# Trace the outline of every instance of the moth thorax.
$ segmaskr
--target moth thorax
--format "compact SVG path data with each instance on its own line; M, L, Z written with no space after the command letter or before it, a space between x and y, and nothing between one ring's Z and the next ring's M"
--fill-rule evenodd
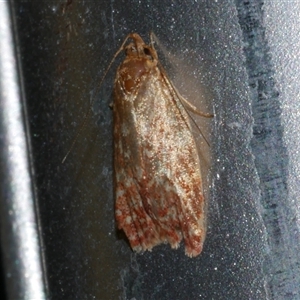
M119 69L119 79L123 88L126 93L132 93L138 88L140 83L146 75L150 72L152 68L156 66L156 62L148 59L149 58L143 57L127 57Z

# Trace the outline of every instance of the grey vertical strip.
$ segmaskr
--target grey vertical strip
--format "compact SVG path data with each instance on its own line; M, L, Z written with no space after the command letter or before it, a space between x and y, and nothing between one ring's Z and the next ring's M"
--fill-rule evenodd
M252 96L252 108L254 121L253 136L251 144L256 164L257 171L260 178L261 198L261 203L263 207L263 218L268 234L268 252L265 256L264 271L271 299L299 299L300 276L299 249L300 234L296 219L297 209L294 201L289 193L288 181L290 176L288 168L290 164L288 153L291 149L284 142L284 128L282 124L286 119L282 111L282 97L281 92L290 85L292 81L280 82L280 70L282 66L276 67L277 56L290 51L292 47L287 47L291 41L290 37L295 36L298 41L299 26L295 28L295 32L286 29L291 20L287 19L281 24L280 31L287 37L288 43L283 43L279 37L275 44L279 49L270 48L270 33L280 37L273 24L279 24L283 12L296 11L294 1L237 1L240 24L243 32L247 68ZM270 3L274 6L279 5L278 9L269 10ZM280 8L282 3L291 3L284 9ZM289 64L291 59L287 59L283 64ZM299 126L297 117L297 132ZM282 84L284 88L278 89ZM290 97L288 101L293 101Z
M1 240L2 254L6 283L6 290L8 298L13 300L20 299L40 300L45 298L41 262L41 257L39 251L39 243L30 174L24 124L23 119L21 97L18 84L17 67L13 44L12 27L8 1L0 1L0 188Z

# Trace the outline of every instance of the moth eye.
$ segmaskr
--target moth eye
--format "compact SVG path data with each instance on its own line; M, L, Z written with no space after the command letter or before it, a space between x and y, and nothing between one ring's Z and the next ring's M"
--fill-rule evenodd
M148 48L144 48L144 53L145 55L150 57L151 59L152 61L153 59L152 54L150 50Z
M144 53L147 55L151 55L150 50L148 48L144 48Z

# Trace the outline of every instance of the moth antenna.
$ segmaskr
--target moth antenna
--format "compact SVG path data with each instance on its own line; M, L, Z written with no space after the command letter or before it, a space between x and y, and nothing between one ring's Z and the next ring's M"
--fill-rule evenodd
M189 110L203 117L210 118L214 117L214 115L213 114L205 113L200 111L186 99L182 97L166 74L166 73L163 67L159 61L158 60L158 64L161 72L166 83L169 87L171 92L172 89L173 91L178 98L182 104L184 109L189 116L207 144L210 148L210 144L200 128L190 113Z
M210 143L208 141L201 129L198 125L195 120L191 115L189 111L185 106L183 103L183 106L185 110L190 117L193 122L202 136L205 141L210 148ZM199 115L207 118L211 118L214 116L210 114L207 114L210 116L208 116L204 114ZM186 104L186 102L190 104L190 102L189 102L180 95L179 99L182 101L183 100L184 100ZM175 92L177 93L176 90ZM194 110L193 112L195 112Z
M167 74L160 62L158 61L159 66L163 74L168 80L167 80L169 84L174 90L176 94L182 102L184 102L188 107L188 109L196 114L201 116L203 117L210 118L214 117L214 115L209 113L206 113L202 112L199 110L192 104L181 95L166 74ZM152 48L156 51L154 44L159 42L158 38L156 36L152 30L150 33L150 43Z
M84 117L84 118L80 127L75 137L72 142L70 147L63 159L62 161L62 165L64 163L69 155L73 149L81 133L86 125L87 120L92 110L92 106L94 105L96 98L95 96L89 107L88 111ZM128 39L133 37L134 34L131 33L127 35L122 44L118 50L114 55L104 73L102 76L100 81L96 89L97 90L101 87L102 83L106 76L114 61L120 53L120 52L124 50L124 47Z
M177 96L181 99L180 100L186 104L186 108L196 114L203 117L208 118L213 118L214 116L214 114L209 113L205 113L197 109L197 107L195 106L183 97L174 86L171 81L172 89L173 87L175 91Z
M150 44L153 49L154 49L155 40L157 40L157 38L153 31L150 31L150 35L149 33L150 37Z

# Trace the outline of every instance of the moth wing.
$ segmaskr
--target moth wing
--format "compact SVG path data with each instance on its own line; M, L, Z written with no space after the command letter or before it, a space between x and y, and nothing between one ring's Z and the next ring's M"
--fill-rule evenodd
M141 145L133 129L130 136L121 133L120 129L130 125L127 118L127 122L115 122L115 131L114 135L115 149L114 158L115 156L115 172L116 206L116 219L118 226L118 228L124 230L127 237L133 250L138 252L152 249L156 245L162 242L161 237L154 221L149 214L149 208L147 212L147 201L143 192L146 185L140 182L141 178L140 164L137 162L136 157L133 153L140 153Z
M125 231L133 249L138 248L142 250L150 249L157 244L164 242L169 242L173 248L177 248L183 236L187 255L195 256L201 252L205 234L204 199L202 193L202 188L199 159L194 139L192 135L188 117L182 104L164 80L158 68L155 68L156 74L151 74L141 83L137 95L119 104L115 108L115 161L117 193L117 220L119 227Z

